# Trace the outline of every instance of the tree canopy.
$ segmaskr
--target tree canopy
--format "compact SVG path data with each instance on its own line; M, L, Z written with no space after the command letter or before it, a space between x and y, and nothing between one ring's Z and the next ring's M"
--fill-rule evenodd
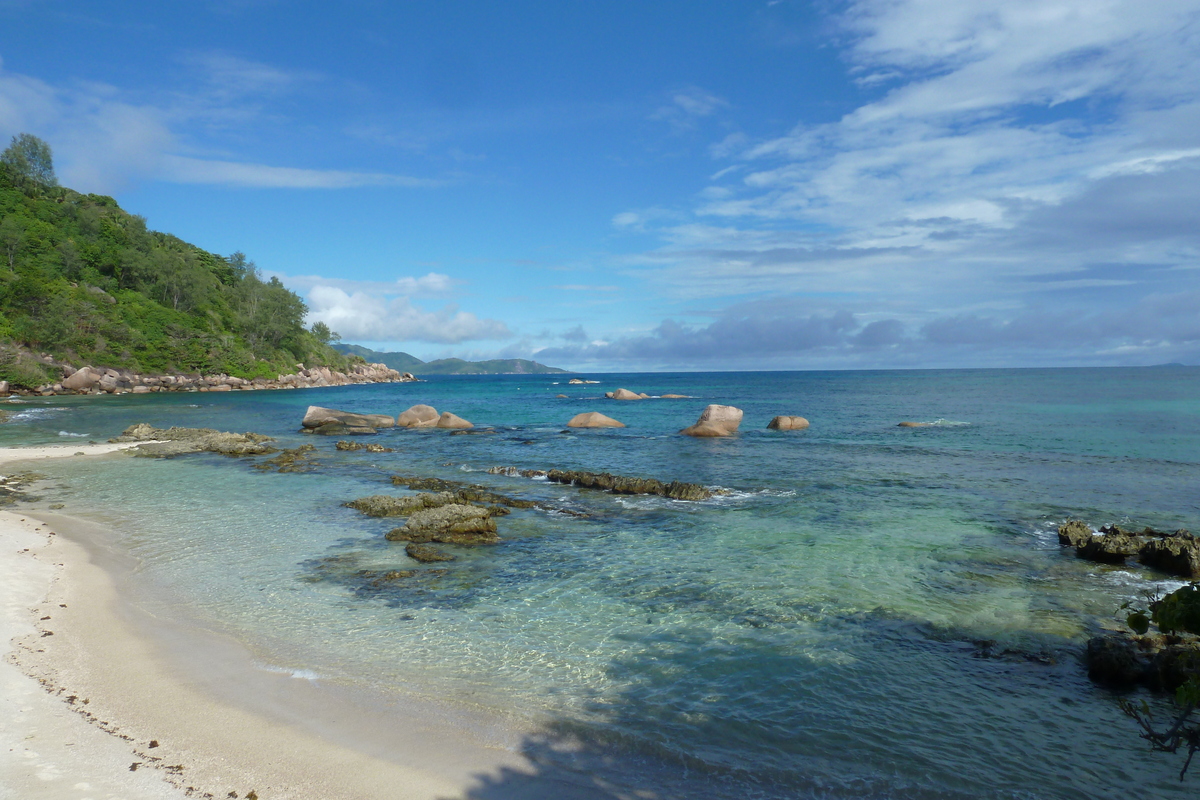
M44 186L57 186L57 179L54 171L51 148L44 140L27 133L21 133L13 137L12 142L0 155L0 162L7 166L13 175L19 179L23 178Z

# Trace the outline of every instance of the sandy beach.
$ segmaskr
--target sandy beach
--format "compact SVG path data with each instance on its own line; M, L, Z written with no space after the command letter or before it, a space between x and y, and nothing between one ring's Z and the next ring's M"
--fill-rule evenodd
M106 550L100 525L49 513L29 514L19 509L0 512L0 599L5 657L0 668L0 796L7 798L153 798L198 797L321 798L618 797L589 778L536 768L518 752L527 731L510 730L487 719L416 700L389 708L356 707L352 699L325 691L308 680L263 669L243 647L157 610L141 609L123 600L120 557ZM119 448L113 444L0 450L0 465L79 453L100 457Z

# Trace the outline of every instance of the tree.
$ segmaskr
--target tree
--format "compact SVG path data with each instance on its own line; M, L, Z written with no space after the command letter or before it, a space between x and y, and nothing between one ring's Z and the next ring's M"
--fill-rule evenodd
M1120 702L1122 710L1142 727L1142 738L1148 740L1155 751L1174 753L1182 750L1187 754L1179 776L1181 781L1186 775L1194 755L1200 751L1200 723L1193 716L1200 707L1200 648L1180 666L1189 677L1176 691L1175 698L1178 710L1174 718L1168 721L1166 728L1160 729L1156 726L1150 707L1145 701L1137 705L1123 698ZM1126 617L1130 628L1140 635L1146 634L1152 624L1167 636L1200 635L1200 583L1194 582L1150 603L1148 610L1134 610Z
M319 321L312 324L311 331L322 344L331 345L341 342L341 336L337 333L331 330L324 322Z
M13 174L32 181L43 186L57 186L58 182L54 172L51 147L43 140L26 132L13 137L9 147L0 154L0 163L7 165Z

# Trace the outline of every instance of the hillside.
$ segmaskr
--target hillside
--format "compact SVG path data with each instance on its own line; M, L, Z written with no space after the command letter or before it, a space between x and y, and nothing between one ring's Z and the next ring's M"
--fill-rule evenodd
M498 359L474 362L453 358L425 362L404 352L379 352L361 346L348 344L334 344L334 348L343 354L359 356L372 363L384 363L390 368L419 375L449 374L562 374L570 371L544 365L537 362L523 359Z
M302 323L308 307L274 277L266 281L241 252L224 257L147 227L145 218L123 211L112 197L80 193L57 185L49 160L49 147L25 133L0 155L0 378L17 387L32 387L51 377L45 365L27 351L47 354L66 364L100 366L146 373L222 373L247 379L271 377L295 371L297 362L346 370L352 360L327 346L332 334L321 324L307 331Z

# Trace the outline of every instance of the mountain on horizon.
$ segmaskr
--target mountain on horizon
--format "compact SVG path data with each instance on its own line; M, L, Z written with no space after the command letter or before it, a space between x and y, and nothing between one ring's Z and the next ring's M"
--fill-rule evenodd
M474 362L456 358L438 359L427 363L405 352L380 352L358 345L339 343L332 346L343 355L359 356L371 363L381 363L400 372L409 372L415 375L480 374L564 374L570 371L545 365L527 359L496 359Z

